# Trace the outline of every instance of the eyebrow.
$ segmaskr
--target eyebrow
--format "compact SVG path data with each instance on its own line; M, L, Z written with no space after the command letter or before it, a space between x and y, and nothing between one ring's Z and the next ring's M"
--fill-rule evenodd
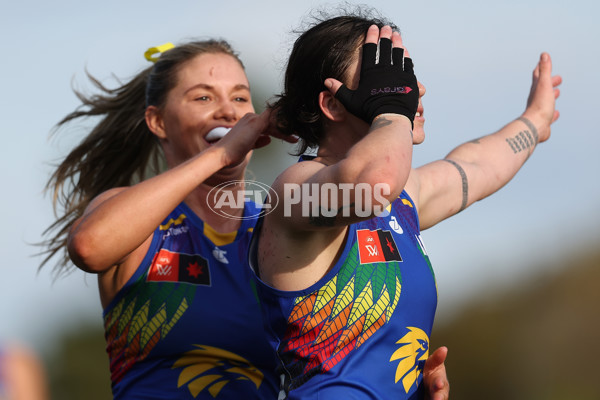
M195 89L202 89L213 90L214 86L207 84L201 83L193 86L188 89L184 92L186 94ZM233 91L242 90L250 91L250 89L247 85L243 84L238 84L233 87Z

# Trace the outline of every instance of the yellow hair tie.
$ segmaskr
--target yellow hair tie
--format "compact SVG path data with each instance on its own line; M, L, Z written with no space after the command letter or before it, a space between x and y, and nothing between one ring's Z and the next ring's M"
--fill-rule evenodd
M169 42L158 46L149 48L144 54L144 56L147 60L151 62L155 63L157 62L161 54L175 47L172 43ZM158 53L158 56L154 57L153 56Z

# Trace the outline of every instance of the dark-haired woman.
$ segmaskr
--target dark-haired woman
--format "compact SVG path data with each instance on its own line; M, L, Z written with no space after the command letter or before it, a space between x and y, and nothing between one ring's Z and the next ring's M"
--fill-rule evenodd
M412 169L412 145L424 141L422 97L426 89L416 80L408 53L404 51L400 35L382 20L355 16L345 16L319 21L296 40L286 70L284 92L274 105L280 130L300 136L304 148L318 147L317 157L306 157L280 174L271 187L285 205L264 216L256 228L249 259L259 278L258 286L272 346L278 351L283 386L281 398L300 399L414 399L426 397L423 380L437 300L437 291L433 269L419 233L499 189L512 178L539 142L549 139L550 126L556 119L555 102L561 77L552 77L549 56L543 54L534 74L530 97L524 114L497 132L456 148L443 160Z

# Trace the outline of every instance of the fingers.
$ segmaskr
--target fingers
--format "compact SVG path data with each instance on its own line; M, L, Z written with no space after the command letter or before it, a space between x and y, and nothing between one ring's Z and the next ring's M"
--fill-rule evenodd
M392 61L394 65L402 65L404 61L404 49L402 48L394 47L392 51Z
M402 65L405 51L400 34L397 32L393 32L392 37L392 44L393 48L392 53L392 61L394 65Z
M540 63L538 63L534 69L533 74L533 80L534 82L538 80L540 76Z
M392 43L391 39L393 33L391 27L386 25L381 28L379 34L379 64L390 65L391 63L391 59Z
M541 53L539 62L534 71L534 78L538 78L542 76L551 76L552 70L552 63L551 58L549 54L545 52ZM560 80L563 80L559 76L555 78ZM554 84L555 76L552 79ZM556 83L559 84L560 82Z
M392 42L394 47L402 48L405 54L405 57L410 57L410 55L408 51L405 47L401 36L399 32L393 32L392 37Z
M297 136L283 133L277 128L277 123L275 117L276 112L274 108L267 107L260 116L262 118L266 118L267 124L265 129L255 144L255 148L263 147L270 143L271 139L270 137L281 139L289 143L297 143L299 139ZM267 139L261 138L266 135Z
M552 84L554 88L562 83L562 77L559 75L557 75L552 77Z
M372 67L375 65L376 61L377 46L379 35L379 28L375 25L371 25L368 30L366 36L365 43L362 48L362 59L361 63L363 69Z
M554 98L556 99L560 96L560 91L557 87L562 83L562 77L559 75L552 76L552 63L549 53L543 52L540 56L540 60L534 70L533 76L534 78L534 84L538 81L542 79L546 82L550 82L554 91Z
M377 44L380 34L380 33L379 29L377 25L371 25L368 30L366 36L365 43L370 43Z
M447 347L444 346L437 349L427 358L423 372L424 381L426 385L427 389L426 399L435 400L446 400L449 396L449 384L444 363L446 359L448 351Z
M258 149L267 146L271 141L271 137L266 135L260 135L257 139L254 144L254 149Z
M540 67L540 75L545 74L549 74L547 75L551 75L552 65L549 53L543 52L540 56L539 69Z
M412 61L409 59L410 55L404 46L400 33L392 30L391 26L385 26L380 29L379 59L379 63L388 63L390 59L390 50L391 52L391 60L394 65L405 65L405 70L408 72L412 72L413 68ZM405 62L405 57L408 59Z
M554 95L555 101L560 95L560 90L558 87L562 82L562 77L559 75L557 75L552 77L552 85L554 89ZM557 118L556 116L555 120Z
M333 78L329 78L324 81L325 85L333 95L336 95L338 91L343 84L339 81Z
M399 32L393 32L392 38L393 48L393 54L392 56L394 65L404 65L404 72L414 73L414 67L408 51L404 46L401 36Z
M368 30L363 48L362 61L363 67L368 68L375 65L377 49L379 46L379 62L388 63L391 56L392 63L401 65L405 57L409 59L410 55L404 46L400 33L392 30L390 26L386 25L379 29L377 25L371 25Z
M382 38L380 39L379 50L379 64L384 65L391 65L392 61L391 55L392 51L392 41L388 38Z
M447 347L443 346L433 351L435 352L431 354L426 361L426 365L432 370L444 363L447 356L448 351Z
M379 35L379 39L384 39L382 38L390 39L392 38L393 32L391 27L387 25L384 25L380 30Z
M391 39L394 47L404 48L401 36L399 32L395 31L392 34L392 35Z
M405 65L405 70L412 72L412 62L408 59L409 53L404 47L401 36L398 31L393 31L391 27L385 24L381 29L376 25L371 25L366 33L365 43L362 48L361 70L365 70L375 66L378 57L380 63L392 63L396 65ZM329 91L337 97L349 95L349 93L345 93L347 88L339 81L332 78L328 78L323 82ZM379 47L379 57L376 56Z
M361 67L363 70L372 68L376 65L377 53L377 44L373 43L364 43L362 50L362 54Z

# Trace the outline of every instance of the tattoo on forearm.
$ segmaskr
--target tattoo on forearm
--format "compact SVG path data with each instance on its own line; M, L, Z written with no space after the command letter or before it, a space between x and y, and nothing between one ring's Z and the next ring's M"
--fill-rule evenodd
M539 139L537 130L534 124L528 119L524 117L520 117L516 120L518 120L526 124L534 138L534 145L537 145Z
M380 128L391 125L392 121L384 117L379 117L381 118L375 118L375 119L372 123L369 131L373 131Z
M385 117L376 117L374 121L372 123L369 131L371 132L380 128L388 126L392 124L392 121L388 119ZM413 138L413 133L410 129L411 139Z
M448 162L451 164L457 169L461 177L462 183L462 203L460 208L458 212L459 212L465 209L467 205L468 201L468 181L467 176L463 168L456 162L452 160L448 159L444 159L442 160Z
M534 138L532 134L529 130L525 130L520 132L516 136L509 138L505 138L506 141L513 151L516 154L522 151L528 151L529 154L534 147L536 143Z
M529 129L521 131L515 136L511 138L507 138L506 141L511 148L515 154L526 150L528 153L528 158L531 153L532 149L537 145L538 141L538 134L537 130L533 124L527 118L521 117L516 120L523 122Z

